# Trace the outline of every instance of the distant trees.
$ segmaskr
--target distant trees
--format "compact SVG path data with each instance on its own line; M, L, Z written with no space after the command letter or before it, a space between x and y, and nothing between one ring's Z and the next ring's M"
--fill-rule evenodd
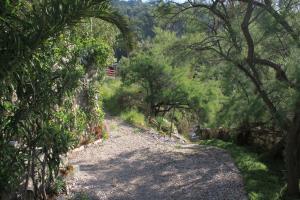
M1 2L1 16L2 20L1 27L1 55L0 60L2 70L0 76L1 80L8 73L13 71L17 68L22 67L31 57L34 52L39 48L43 48L43 45L47 39L54 38L65 30L66 27L71 26L78 22L85 17L96 17L112 23L116 24L126 36L128 40L126 41L130 41L130 36L128 28L124 26L125 21L115 12L109 8L109 2L105 0L64 1L63 2L56 0L46 0L39 3L32 3L29 1L23 0L15 3L8 1ZM22 9L15 9L22 6Z
M204 56L203 60L208 59L207 54L208 53L222 60L224 66L232 67L240 71L240 76L244 76L252 85L246 84L246 92L250 87L252 91L249 95L257 95L263 103L265 108L267 109L277 127L281 129L285 135L284 139L286 143L285 148L285 154L287 170L287 193L292 196L299 196L300 128L300 101L299 72L298 67L299 58L295 55L299 55L299 1L296 0L281 2L267 0L261 1L252 0L248 1L235 0L229 1L224 1L214 0L212 1L190 1L180 5L169 3L163 6L162 11L167 11L168 16L180 15L193 16L192 10L197 10L203 13L205 17L194 19L203 26L194 26L195 29L185 36L173 47L182 52L188 52L193 55Z
M112 3L115 8L124 16L127 17L128 21L137 41L140 42L153 38L155 35L154 28L156 23L153 11L154 9L154 3L137 0L122 1L118 0L113 0ZM123 57L129 57L129 52L126 47L126 41L121 37L119 37L115 46L115 54L118 61Z
M154 13L152 12L154 7L154 3L148 2L144 2L139 0L135 0L125 1L113 0L113 4L119 11L123 15L128 17L131 26L137 36L137 37L139 41L143 40L147 38L153 38L155 35L154 29L155 23Z

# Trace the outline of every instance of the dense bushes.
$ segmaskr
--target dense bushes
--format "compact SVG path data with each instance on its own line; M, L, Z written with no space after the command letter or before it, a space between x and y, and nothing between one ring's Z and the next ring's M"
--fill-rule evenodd
M56 180L61 162L61 155L65 154L69 149L77 146L83 137L91 137L90 132L94 126L101 125L104 115L102 108L102 102L99 84L102 78L101 68L106 65L112 56L112 49L104 42L101 34L77 31L86 27L86 21L81 21L80 27L73 26L84 17L96 15L110 22L115 22L124 33L127 29L125 22L117 13L111 11L107 1L96 1L90 0L76 1L23 1L0 1L0 39L1 46L0 65L1 69L0 80L0 199L23 199L29 194L35 199L47 199L48 193ZM105 31L108 26L102 23L101 32ZM91 23L88 27L92 27Z
M147 119L155 119L157 125L153 125L159 130L168 133L175 131L174 127L178 126L181 133L187 134L192 126L198 125L205 126L216 126L216 115L220 110L222 101L224 98L217 81L213 80L202 82L193 78L193 70L189 65L177 66L172 63L172 59L163 54L168 43L172 43L172 37L175 41L175 35L157 29L158 34L153 40L152 46L144 49L138 49L129 59L123 59L119 67L121 76L121 80L106 80L103 86L104 90L104 107L112 114L118 115L123 111L127 111L133 109L138 110L145 115ZM157 122L169 122L168 127L159 125ZM157 41L166 40L166 43L162 44Z
M114 115L118 115L122 112L127 110L134 109L144 110L144 105L142 100L143 98L142 94L143 95L140 91L139 87L138 87L134 85L130 87L127 87L121 84L123 83L118 79L106 79L103 84L102 86L102 90L104 107L110 114Z
M12 194L15 192L23 196L29 190L33 192L33 196L40 199L46 199L46 189L50 187L58 174L60 163L60 156L79 143L79 139L83 133L88 131L87 123L95 123L90 119L95 119L99 124L103 118L101 99L96 99L97 89L93 88L88 90L89 110L84 112L76 105L77 94L76 89L81 88L80 80L86 75L85 66L78 62L77 50L71 51L68 48L68 44L64 46L66 39L64 38L56 43L49 42L48 52L36 52L35 57L30 64L27 65L26 71L20 70L3 81L13 80L9 88L2 90L3 99L1 99L1 113L3 117L1 119L1 171L0 177L1 193ZM108 57L103 53L98 52L97 56L102 58ZM61 62L60 60L68 57L68 61ZM10 95L15 95L14 99L10 99ZM11 146L12 141L17 145ZM15 164L15 169L10 168ZM2 198L11 198L6 196Z
M181 117L187 117L196 124L200 124L204 126L214 126L216 121L216 114L220 109L223 96L217 81L211 80L204 83L192 78L193 74L192 69L188 66L174 66L168 57L163 55L164 49L158 44L154 43L152 47L148 49L143 49L135 53L128 59L123 60L121 68L121 75L124 86L132 86L139 87L140 91L143 95L141 95L143 101L146 109L144 113L149 116L159 116L167 118L172 123L174 123L176 113L190 113L186 115L181 115ZM159 32L158 38L163 37L161 38L169 37L168 32ZM153 40L156 41L157 37Z
M120 116L121 118L122 119L127 122L132 124L138 127L143 127L147 124L146 123L144 114L141 113L136 110L130 110L122 112Z

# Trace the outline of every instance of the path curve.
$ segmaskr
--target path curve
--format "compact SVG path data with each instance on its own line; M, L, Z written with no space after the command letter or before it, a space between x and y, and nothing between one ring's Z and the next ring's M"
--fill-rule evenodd
M166 142L161 139L131 126L115 118L111 118L106 120L111 128L110 138L102 144L94 145L78 152L74 152L69 155L69 162L74 165L78 165L80 169L68 182L68 186L71 194L86 192L91 199L100 200L247 200L243 185L242 179L229 154L222 150L211 147L195 145L181 145L170 142Z

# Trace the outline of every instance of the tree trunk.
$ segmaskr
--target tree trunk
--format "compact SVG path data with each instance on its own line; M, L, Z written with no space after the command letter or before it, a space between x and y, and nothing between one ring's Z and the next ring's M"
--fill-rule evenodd
M150 100L150 116L157 116L155 103L153 102L153 98L151 95Z
M298 161L298 153L299 149L298 140L298 131L296 127L299 125L295 125L288 133L287 136L286 155L285 154L286 159L287 175L287 195L292 197L296 197L299 196L299 184Z
M173 109L171 120L171 125L170 130L171 128L170 133L170 138L172 136L173 128L173 124L175 113L175 106Z
M287 173L287 194L292 197L298 197L300 196L299 187L299 177L300 179L298 168L299 170L300 159L299 161L300 153L300 144L299 146L300 138L300 95L295 107L295 115L290 130L287 135L286 157Z
M264 159L282 159L284 158L284 154L286 145L287 138L285 134L280 141L272 146L270 150L262 154L260 157Z
M44 156L43 160L41 164L42 168L41 175L41 185L40 190L42 197L43 200L47 200L46 187L45 180L49 177L46 177L46 154L44 154ZM44 152L46 151L44 148Z

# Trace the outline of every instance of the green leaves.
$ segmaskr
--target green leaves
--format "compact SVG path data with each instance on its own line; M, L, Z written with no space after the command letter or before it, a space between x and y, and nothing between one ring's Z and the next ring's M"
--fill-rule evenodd
M102 108L102 99L96 97L101 95L96 84L89 88L90 102L90 107L87 114L79 112L75 104L75 97L84 76L95 69L99 71L112 61L112 48L104 41L104 37L96 37L92 34L80 37L76 32L76 26L74 33L69 29L73 27L85 17L97 17L108 22L117 24L124 34L130 34L125 20L109 8L109 0L37 0L33 1L21 0L16 2L8 1L0 1L0 8L0 123L1 127L0 142L0 187L1 193L19 192L20 183L28 176L35 182L44 182L44 187L51 184L58 172L60 161L60 156L79 143L80 135L87 130L88 124L95 121L99 124L103 121L104 114ZM19 149L9 146L11 141L17 141L20 145ZM41 199L43 194L39 193L35 198ZM80 61L80 57L86 61L86 65ZM44 191L46 188L40 189L34 188L38 191ZM35 169L34 174L27 169ZM101 72L99 78L97 84L101 79ZM104 22L98 19L98 23Z
M69 27L73 26L85 17L95 17L116 25L121 31L126 39L129 49L132 49L132 37L129 29L127 25L127 21L121 16L110 8L108 0L67 0L63 1L59 0L48 0L36 1L30 2L24 0L14 6L14 10L9 6L3 6L3 10L0 22L0 47L1 45L0 64L1 71L0 74L0 80L25 64L25 63L29 62L33 54L40 48L44 48L47 40L55 38Z
M214 80L206 80L202 82L194 78L194 72L190 65L193 61L184 60L180 60L171 53L170 52L170 47L179 40L174 33L166 31L160 29L156 29L157 36L148 44L139 51L134 54L131 58L123 61L121 70L122 80L125 85L137 85L143 88L144 100L147 104L149 115L161 115L170 114L171 110L175 109L181 112L187 111L196 118L197 123L208 126L214 126L216 121L216 117L222 106L221 104L224 98L218 82Z

